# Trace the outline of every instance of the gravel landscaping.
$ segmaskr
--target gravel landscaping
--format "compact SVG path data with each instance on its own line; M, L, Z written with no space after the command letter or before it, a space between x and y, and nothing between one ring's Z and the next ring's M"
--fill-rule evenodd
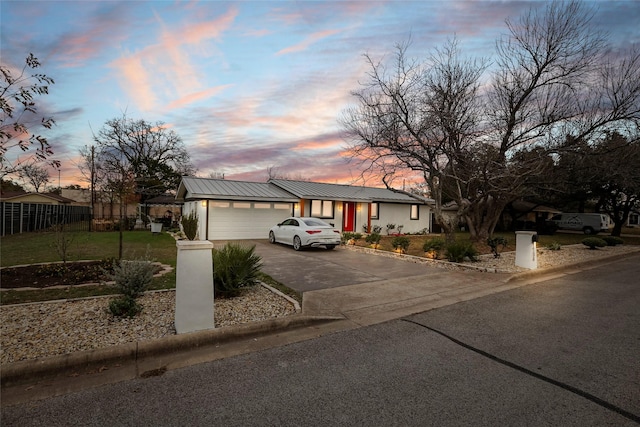
M0 306L0 364L105 347L130 342L155 339L175 334L174 321L175 291L148 292L138 300L144 307L142 313L133 319L113 317L108 310L108 303L113 296L66 301L58 301ZM216 299L214 312L216 328L286 316L293 314L297 311L292 302L262 285L243 291L241 296L230 299ZM627 245L591 250L582 245L563 246L559 251L538 249L538 268L543 269L640 251L640 247ZM477 263L467 263L471 267L501 272L516 273L528 270L514 266L515 252L509 252L496 259L491 255L483 255ZM435 262L410 256L415 261L428 262L432 265L444 268L463 268L444 261ZM378 255L399 256L394 254L375 251Z

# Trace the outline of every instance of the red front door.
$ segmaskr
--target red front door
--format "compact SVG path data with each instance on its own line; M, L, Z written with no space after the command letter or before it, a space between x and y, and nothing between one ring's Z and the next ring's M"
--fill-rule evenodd
M356 207L354 202L343 202L343 232L355 232L355 217Z

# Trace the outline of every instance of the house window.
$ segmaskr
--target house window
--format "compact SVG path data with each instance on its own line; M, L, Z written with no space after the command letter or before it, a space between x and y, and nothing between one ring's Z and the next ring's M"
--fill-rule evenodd
M640 214L635 213L631 213L629 217L629 225L640 225Z
M334 218L334 202L329 200L311 200L311 216L319 218Z
M419 218L419 205L411 205L410 215L410 219L413 220L418 220Z
M373 202L369 205L371 206L371 219L379 219L379 205L377 202Z

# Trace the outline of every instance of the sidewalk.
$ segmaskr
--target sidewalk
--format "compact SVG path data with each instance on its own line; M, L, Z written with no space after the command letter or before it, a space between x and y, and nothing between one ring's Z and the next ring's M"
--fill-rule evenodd
M109 348L10 364L2 366L2 406L12 405L139 377L143 378L162 374L166 371L246 353L258 351L315 338L328 334L383 322L438 308L592 268L614 261L610 258L582 265L575 265L517 275L486 273L471 271L438 271L428 275L415 276L305 292L301 314L261 322L167 337L159 340L138 342ZM636 251L627 256L638 256Z

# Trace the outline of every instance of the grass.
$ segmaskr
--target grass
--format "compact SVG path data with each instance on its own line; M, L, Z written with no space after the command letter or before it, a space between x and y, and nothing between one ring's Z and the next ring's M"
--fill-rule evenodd
M557 233L553 235L539 235L539 240L538 247L545 247L554 242L564 245L580 244L586 235L577 233ZM410 255L419 256L424 256L423 246L426 241L436 238L444 238L444 235L408 235L411 242L406 254ZM508 243L507 247L503 249L504 252L515 251L515 232L496 232L493 237L504 237ZM382 236L378 250L393 251L392 241L395 236ZM473 243L480 254L491 254L491 248L484 242ZM640 245L640 233L630 237L622 237L626 245ZM467 242L471 242L470 235L468 232L458 232L456 235L456 241ZM370 247L362 238L356 244L359 246ZM626 228L621 234L626 234Z
M56 233L52 232L33 232L2 237L0 266L4 266L62 261L55 247ZM144 257L148 248L150 258L162 263L171 265L175 267L176 257L176 249L175 240L167 233L153 234L148 231L125 231L123 235L123 248L124 258L131 259ZM97 260L109 258L114 258L118 256L118 241L119 237L117 232L71 232L67 234L71 237L72 241L67 253L69 261L80 260Z
M167 233L153 234L148 231L125 231L123 235L123 252L126 259L143 258L147 253L152 260L175 267L173 271L160 277L154 278L149 290L174 289L176 284L176 275L175 271L177 252L175 239ZM0 263L1 267L62 261L55 247L56 234L52 232L34 232L2 237L0 245ZM114 286L99 285L97 286L79 286L62 288L22 291L8 290L0 292L0 305L11 304L118 294L117 290ZM68 251L68 260L98 260L118 257L118 232L72 232L73 241ZM301 302L301 294L283 285L264 273L260 273L262 281Z

